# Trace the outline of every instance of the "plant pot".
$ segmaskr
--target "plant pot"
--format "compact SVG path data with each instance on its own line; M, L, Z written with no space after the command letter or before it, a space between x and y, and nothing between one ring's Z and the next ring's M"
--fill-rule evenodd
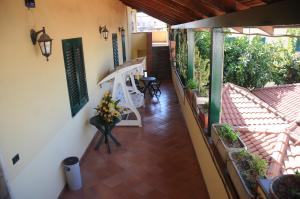
M254 199L254 195L253 194L246 185L236 165L232 156L233 153L236 153L236 151L233 151L229 152L229 158L227 162L227 170L237 192L239 196L239 198L244 199Z
M270 186L270 190L271 198L274 199L279 199L283 198L288 199L286 198L293 199L300 198L300 195L296 195L295 192L299 192L297 193L300 194L300 176L290 174L288 175L283 175L275 177L272 181Z
M199 111L199 115L201 126L202 128L206 128L207 130L208 126L208 113L203 112L201 109L201 107Z
M240 143L241 147L237 148L233 148L226 146L225 142L222 139L218 134L218 128L225 124L213 124L212 126L212 130L211 134L213 142L215 145L224 163L225 162L226 162L228 158L228 153L231 151L235 151L245 149L247 149L246 146L242 140L238 136L238 142Z
M197 110L197 105L201 103L201 98L197 89L196 91L195 89L193 97L192 105L195 110Z

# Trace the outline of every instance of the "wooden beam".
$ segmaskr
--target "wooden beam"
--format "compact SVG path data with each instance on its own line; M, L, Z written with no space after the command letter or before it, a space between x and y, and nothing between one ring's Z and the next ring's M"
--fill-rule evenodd
M259 26L287 25L293 25L300 24L300 14L299 9L300 5L300 1L296 0L284 0L279 2L273 3L269 5L262 6L238 12L227 14L222 16L218 16L206 19L196 21L183 24L177 25L170 27L173 29L182 29L197 28L206 27L210 28L219 27L236 27Z
M172 18L166 16L159 12L155 10L150 10L146 8L143 8L143 7L132 4L133 3L127 0L121 0L122 2L128 6L140 11L141 11L162 21L171 25L177 24L179 23Z
M165 0L167 1L171 4L175 5L173 6L183 7L187 10L185 11L188 12L192 13L197 16L201 18L201 19L206 18L207 18L207 16L201 12L197 10L196 10L191 6L181 1L171 0Z
M235 0L208 0L208 2L219 8L223 10L227 13L229 13L242 10L249 9L249 6L247 6Z
M256 27L269 35L274 35L274 27L272 26L258 26L260 27Z
M243 28L241 27L231 27L231 28L239 33L243 33Z
M141 9L147 10L148 13L157 13L158 16L164 17L170 19L175 22L175 24L191 21L195 20L195 19L183 14L177 13L179 12L170 11L170 9L166 7L162 4L155 4L156 6L153 5L153 1L151 4L151 0L150 0L147 2L142 1L138 0L121 0L126 4L130 5L133 7L138 7Z
M188 14L194 18L195 20L200 19L207 18L207 16L200 12L195 11L192 7L186 7L186 6L182 4L177 2L178 1L168 0L163 0L165 1L157 0L153 0L156 1L161 2L165 2L167 6L171 7L172 10L177 10L181 12L182 13Z
M211 125L214 123L219 123L221 114L222 93L223 75L224 50L224 34L222 29L220 28L215 28L212 30L211 49L210 74L210 79L209 100L209 128L208 132L210 133Z
M192 8L198 12L203 13L203 15L207 16L208 17L217 16L215 15L223 14L223 13L215 9L210 7L207 3L197 0L173 0L171 1L176 2L186 7L191 8Z

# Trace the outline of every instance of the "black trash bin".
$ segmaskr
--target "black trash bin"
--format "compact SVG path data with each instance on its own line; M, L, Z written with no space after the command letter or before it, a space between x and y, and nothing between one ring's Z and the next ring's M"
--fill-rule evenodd
M74 191L80 189L82 186L81 171L80 173L79 158L77 157L69 157L65 159L64 159L63 163L66 176L67 182L69 189Z

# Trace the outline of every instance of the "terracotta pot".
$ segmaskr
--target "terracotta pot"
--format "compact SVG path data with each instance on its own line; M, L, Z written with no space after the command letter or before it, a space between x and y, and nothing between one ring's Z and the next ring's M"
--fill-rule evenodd
M199 116L201 122L201 126L202 128L206 128L207 130L208 126L208 114L204 112L200 109Z
M287 175L283 175L275 177L272 181L270 187L270 194L272 199L280 199L279 195L278 197L278 192L277 192L279 187L281 187L282 190L284 188L281 186L287 185L286 188L287 189L291 189L291 183L287 183L290 182L294 182L294 183L299 185L299 186L296 187L300 187L300 182L300 177L293 174L289 174ZM288 181L283 184L281 183L284 181Z

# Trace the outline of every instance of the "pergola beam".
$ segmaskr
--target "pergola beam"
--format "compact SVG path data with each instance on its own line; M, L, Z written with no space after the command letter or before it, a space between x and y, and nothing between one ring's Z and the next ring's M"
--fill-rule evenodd
M173 29L183 29L207 27L207 28L222 27L238 27L261 26L284 25L291 25L300 24L300 14L299 9L300 5L300 1L294 0L286 0L282 1L263 6L241 11L220 16L213 17L206 19L196 21L177 25L170 27Z
M180 5L186 8L188 12L191 12L203 19L208 17L202 12L198 10L193 9L193 7L185 1L171 0L167 0L171 2L175 5Z
M160 14L159 15L173 19L178 22L179 21L184 22L196 20L202 18L195 16L191 15L191 13L186 12L179 7L175 8L166 3L162 3L161 1L151 0L150 0L146 2L138 0L121 0L126 4L138 7L142 9L147 9L148 12L152 13L156 12ZM155 9L152 8L156 7L155 8Z
M175 17L169 17L156 10L149 9L136 4L134 4L130 1L128 0L121 0L122 2L131 7L139 11L141 11L160 20L171 25L177 24L178 22L173 19ZM181 21L183 22L182 19Z

